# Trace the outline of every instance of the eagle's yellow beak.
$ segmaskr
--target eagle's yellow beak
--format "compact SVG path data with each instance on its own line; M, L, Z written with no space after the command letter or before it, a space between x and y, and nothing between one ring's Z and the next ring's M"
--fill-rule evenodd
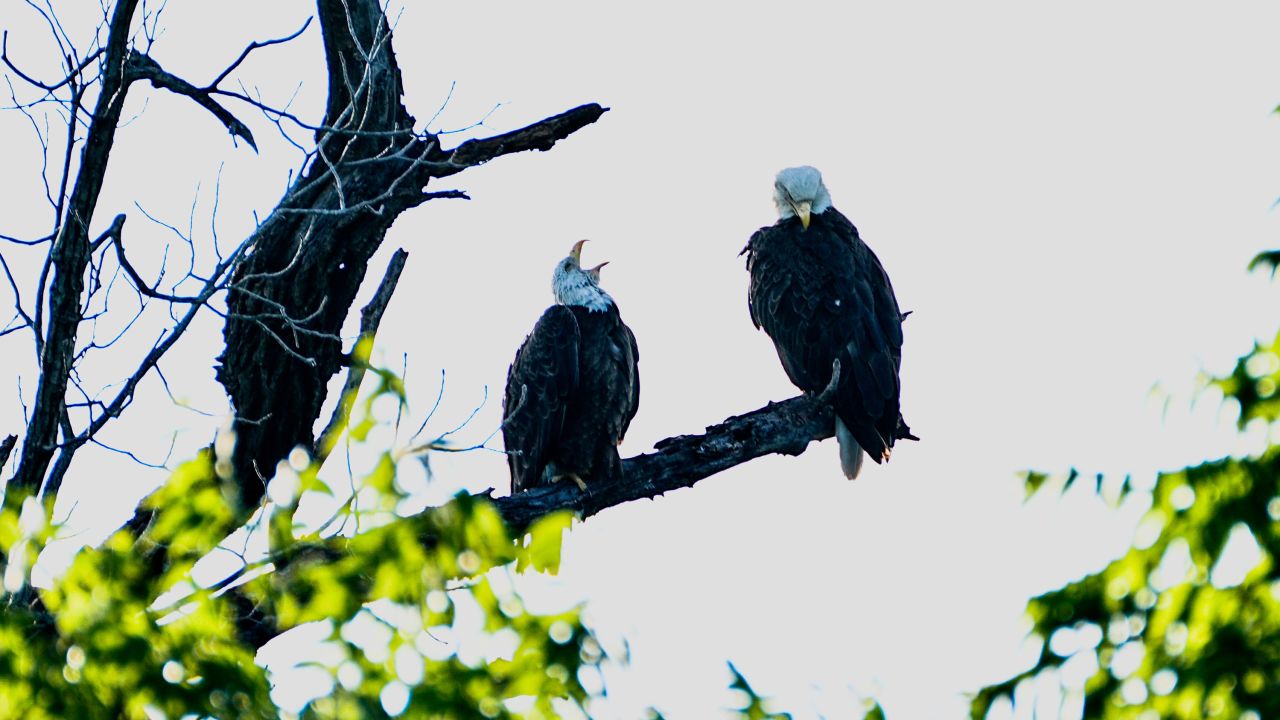
M573 246L570 254L574 261L580 265L580 258L583 245L588 240L586 239L577 241Z
M796 214L800 219L803 228L807 230L810 224L811 206L810 202L805 201L793 205L793 208Z

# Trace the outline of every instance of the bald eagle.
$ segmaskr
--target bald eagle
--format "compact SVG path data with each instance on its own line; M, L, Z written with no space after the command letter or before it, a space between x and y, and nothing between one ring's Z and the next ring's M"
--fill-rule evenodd
M616 303L598 284L601 264L585 270L581 265L582 241L576 242L570 254L557 264L551 280L556 303L545 311L518 350L508 372L503 404L505 420L502 429L514 493L567 478L585 490L587 482L620 476L621 463L617 448L637 411L639 399L638 350L634 334L622 320Z
M840 374L833 397L842 471L851 480L859 474L864 450L878 463L889 460L895 439L917 439L902 419L899 405L901 348L903 340L901 314L888 276L872 250L861 240L855 226L831 205L830 195L817 168L805 166L780 170L775 179L774 196L779 221L754 233L744 251L750 276L749 309L753 323L770 335L789 380L804 391L815 394L829 385L835 359L840 359Z

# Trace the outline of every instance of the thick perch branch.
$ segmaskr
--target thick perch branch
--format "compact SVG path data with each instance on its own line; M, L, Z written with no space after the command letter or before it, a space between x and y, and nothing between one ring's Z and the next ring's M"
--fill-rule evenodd
M707 428L704 435L669 437L654 444L657 451L622 461L623 477L592 485L585 491L567 483L548 486L502 498L495 501L513 533L522 533L534 520L553 511L566 509L575 511L584 519L609 507L637 499L651 498L675 489L688 487L709 476L766 454L800 455L811 441L833 436L834 420L831 402L841 374L841 364L838 358L833 362L831 379L818 395L804 395L775 403Z
M623 460L623 478L591 485L585 493L572 483L561 483L495 499L495 503L514 533L520 533L539 517L558 510L573 510L583 518L628 501L654 497L679 488L689 487L709 476L767 454L800 455L811 441L832 437L834 424L831 406L818 398L799 396L735 417L708 428L704 435L671 437L656 444L656 451Z

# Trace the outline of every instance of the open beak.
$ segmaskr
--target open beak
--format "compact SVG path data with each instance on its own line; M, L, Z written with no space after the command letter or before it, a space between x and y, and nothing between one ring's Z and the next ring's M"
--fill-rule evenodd
M792 207L795 213L800 219L803 228L807 230L810 224L811 206L811 202L802 202L793 204Z
M587 275L595 282L599 283L600 275L600 270L609 263L606 261L586 270Z
M583 245L588 239L584 239L576 242L572 247L571 254L570 254L574 261L580 265L580 258Z

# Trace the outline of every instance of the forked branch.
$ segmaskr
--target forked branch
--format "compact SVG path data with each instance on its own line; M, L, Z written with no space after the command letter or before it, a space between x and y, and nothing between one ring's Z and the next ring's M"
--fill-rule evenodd
M199 88L184 80L165 71L156 61L146 54L131 51L126 66L126 71L130 80L146 79L157 89L164 89L188 97L212 114L221 122L234 137L240 137L257 152L257 145L249 128L211 98L211 89Z

